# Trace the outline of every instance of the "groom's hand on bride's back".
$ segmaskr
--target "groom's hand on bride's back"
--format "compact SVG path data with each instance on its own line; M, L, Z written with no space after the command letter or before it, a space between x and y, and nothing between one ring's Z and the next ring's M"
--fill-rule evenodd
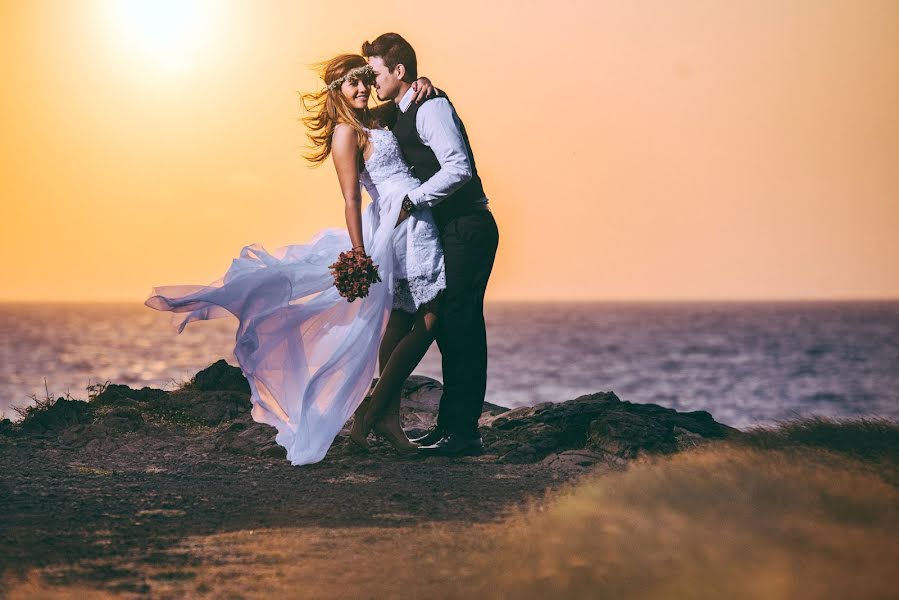
M416 206L410 199L407 194L403 199L398 215L398 219L395 227L399 226L402 222L410 216L412 212L416 211Z
M395 226L396 227L398 226L406 219L412 214L402 209L401 209L399 213L397 222Z
M440 96L440 91L434 87L430 80L426 77L420 77L411 85L414 93L413 98L413 102L418 103L424 99L433 95Z

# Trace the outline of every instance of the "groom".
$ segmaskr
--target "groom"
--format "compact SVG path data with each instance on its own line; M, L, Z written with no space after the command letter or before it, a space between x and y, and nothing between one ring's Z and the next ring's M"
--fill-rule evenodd
M421 206L430 206L439 231L444 249L446 284L444 303L436 340L441 353L444 384L436 424L423 436L415 439L420 454L453 456L479 454L484 451L478 425L485 397L487 369L487 345L483 309L485 292L498 245L498 230L483 190L465 128L446 95L430 95L416 104L412 84L418 76L415 51L399 34L386 33L362 45L362 52L375 72L377 94L380 100L393 100L396 106L396 121L392 128L406 160L422 185L408 193L403 202L400 222Z

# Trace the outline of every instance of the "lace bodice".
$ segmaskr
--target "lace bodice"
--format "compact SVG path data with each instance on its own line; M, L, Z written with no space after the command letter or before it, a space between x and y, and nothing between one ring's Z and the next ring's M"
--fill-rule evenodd
M372 197L379 195L376 187L392 180L410 180L414 179L410 168L404 159L398 142L394 134L386 129L366 129L370 135L370 140L373 146L373 152L369 159L365 161L365 167L360 174L360 181Z
M395 279L394 286L393 307L414 314L421 305L435 299L439 291L446 288L444 261L437 228L429 207L420 207L400 227L396 227L393 234L395 264L394 269ZM395 134L386 129L368 129L373 150L360 175L360 182L373 200L373 210L382 216L397 213L390 211L404 198L407 193L420 185L420 181L413 176L411 169L405 161Z

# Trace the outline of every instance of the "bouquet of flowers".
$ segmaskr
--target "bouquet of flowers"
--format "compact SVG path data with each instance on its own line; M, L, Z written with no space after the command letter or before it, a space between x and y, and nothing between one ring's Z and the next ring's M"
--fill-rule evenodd
M351 250L340 253L337 261L329 266L331 272L334 278L334 284L341 296L345 297L349 302L353 302L356 298L363 298L367 296L371 284L381 281L378 271L371 258L362 251Z

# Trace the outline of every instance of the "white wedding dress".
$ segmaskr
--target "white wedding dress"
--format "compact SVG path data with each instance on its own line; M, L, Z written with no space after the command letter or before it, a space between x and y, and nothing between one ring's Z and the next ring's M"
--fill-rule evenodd
M173 321L179 333L191 322L235 315L239 321L234 354L251 387L252 419L277 428L276 442L287 449L287 458L294 466L321 461L339 431L360 404L371 385L376 368L379 344L392 308L413 312L422 304L433 299L445 285L443 251L430 209L421 208L395 228L403 196L420 185L403 159L395 136L384 128L369 130L373 151L359 177L372 200L362 212L364 246L375 263L382 281L371 286L369 296L349 302L339 295L328 267L352 244L346 229L330 228L322 230L307 243L283 246L270 253L257 243L244 247L223 277L208 285L178 285L155 287L145 304L154 309L174 312Z

